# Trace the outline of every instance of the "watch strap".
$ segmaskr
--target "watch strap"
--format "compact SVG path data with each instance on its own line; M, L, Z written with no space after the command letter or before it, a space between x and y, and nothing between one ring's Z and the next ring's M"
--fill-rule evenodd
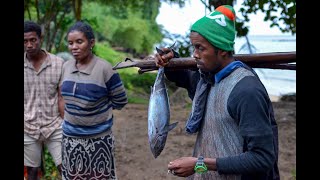
M194 168L195 172L201 174L207 172L207 166L205 165L203 156L199 156L195 166Z

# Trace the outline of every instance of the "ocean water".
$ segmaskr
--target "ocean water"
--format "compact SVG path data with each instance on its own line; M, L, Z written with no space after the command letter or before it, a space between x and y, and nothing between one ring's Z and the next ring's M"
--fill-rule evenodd
M255 70L268 91L269 95L281 96L287 94L296 93L296 71L294 70L269 69L260 68L255 68ZM253 36L248 36L250 44L254 46L252 49L254 54L255 53L282 52L296 51L296 36L284 35L257 35ZM235 42L235 54L249 54L250 52L246 43L246 38L237 38Z

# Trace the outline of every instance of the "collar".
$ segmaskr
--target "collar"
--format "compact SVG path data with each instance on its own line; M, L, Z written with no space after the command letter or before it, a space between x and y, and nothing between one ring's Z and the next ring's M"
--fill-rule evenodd
M42 49L40 50L46 54L46 58L44 60L43 64L40 66L44 68L52 64L50 55L46 50ZM25 51L24 54L24 67L28 67L33 68L33 65L32 65L27 57L27 53Z
M72 65L73 64L71 69L71 73L81 72L82 73L90 75L97 61L97 58L94 54L93 57L86 68L81 70L79 70L76 66L77 61L73 59L69 60L72 61Z
M215 77L215 82L218 83L224 78L228 76L230 74L236 69L239 67L244 67L244 65L241 61L237 60L236 60L232 62L225 67L217 73L215 74L214 79Z

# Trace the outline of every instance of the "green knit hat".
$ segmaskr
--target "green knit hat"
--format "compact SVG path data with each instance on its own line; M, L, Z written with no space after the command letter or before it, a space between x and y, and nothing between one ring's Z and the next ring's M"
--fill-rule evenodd
M198 20L192 25L191 30L197 32L210 42L212 45L223 50L228 51L233 51L235 47L233 47L236 34L235 27L235 18L236 20L235 12L232 6L228 5L222 5L215 9L216 10Z

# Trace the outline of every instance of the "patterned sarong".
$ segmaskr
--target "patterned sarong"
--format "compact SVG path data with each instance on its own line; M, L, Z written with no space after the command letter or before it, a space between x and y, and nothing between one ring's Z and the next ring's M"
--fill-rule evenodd
M112 133L105 136L96 138L79 138L69 137L64 135L62 143L62 180L78 180L82 179L91 180L110 180L117 179L116 174L114 158L114 137Z

